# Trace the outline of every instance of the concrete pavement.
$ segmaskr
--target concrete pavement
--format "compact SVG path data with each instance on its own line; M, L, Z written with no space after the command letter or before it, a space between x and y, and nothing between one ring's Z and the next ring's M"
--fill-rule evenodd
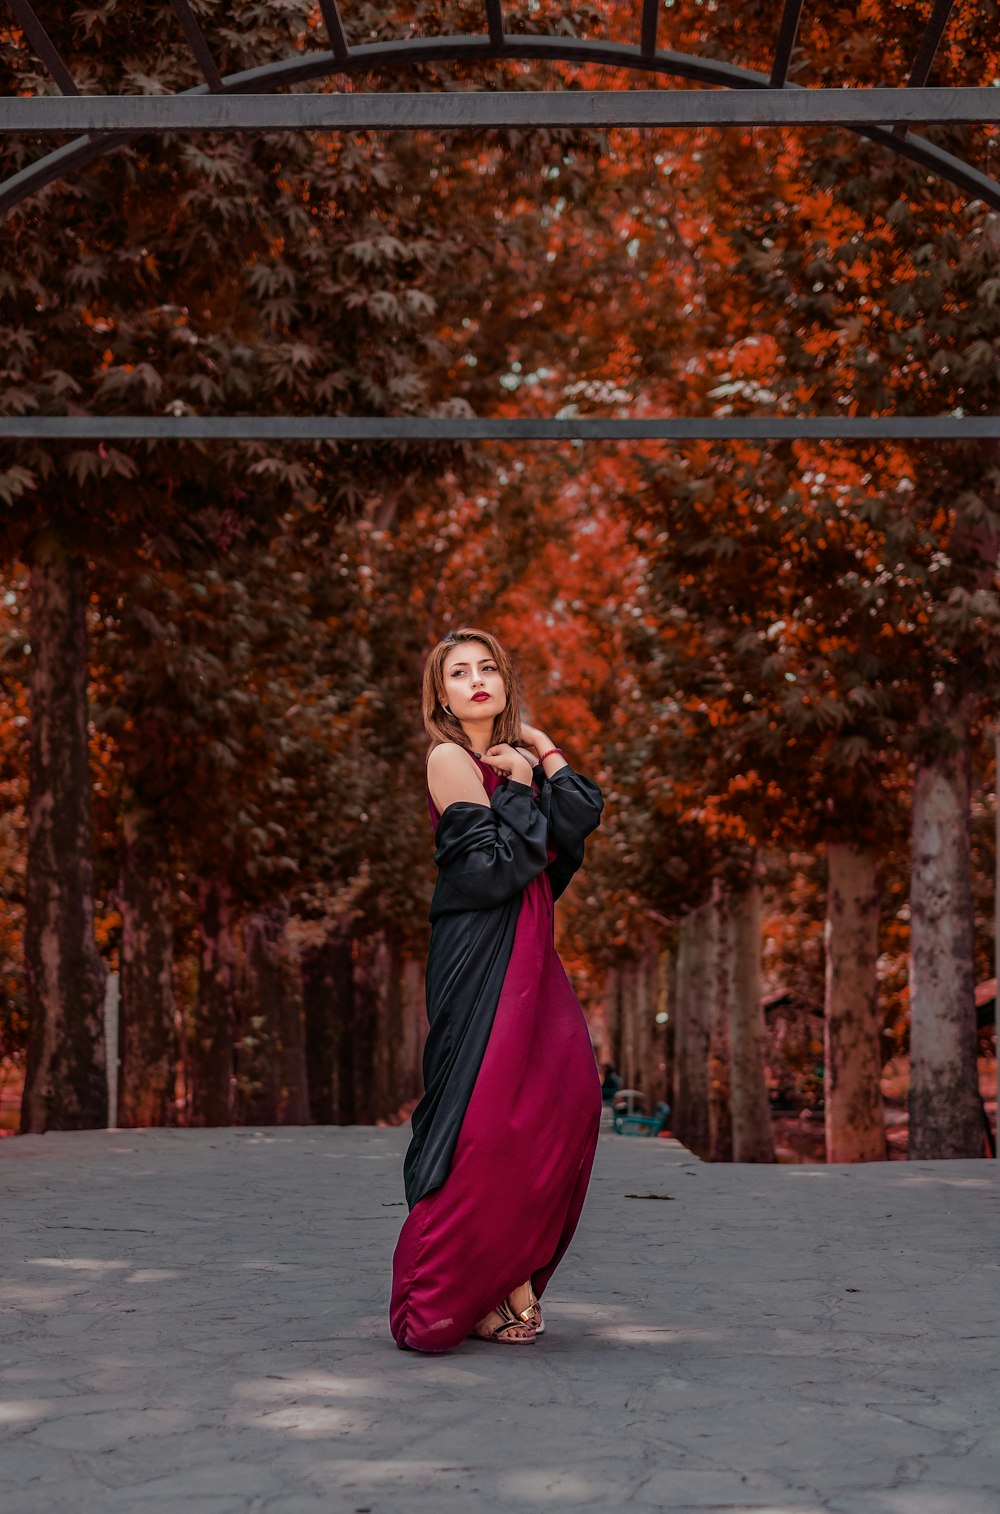
M553 1509L724 1511L731 1514L997 1514L1000 1509L1000 1230L996 1163L966 1161L760 1168L703 1165L674 1143L603 1136L588 1205L574 1246L546 1294L547 1335L527 1348L470 1342L440 1358L397 1352L386 1328L390 1257L404 1210L400 1170L406 1128L61 1133L0 1141L0 1509L9 1514L405 1514L536 1514Z

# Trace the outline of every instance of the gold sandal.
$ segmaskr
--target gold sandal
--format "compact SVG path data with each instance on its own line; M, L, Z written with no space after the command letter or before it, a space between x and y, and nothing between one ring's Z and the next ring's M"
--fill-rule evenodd
M527 1325L535 1327L536 1336L542 1335L545 1329L540 1302L535 1295L533 1287L529 1278L528 1285L530 1292L530 1301L523 1311L514 1311L515 1317Z
M468 1338L500 1343L531 1343L536 1337L537 1332L534 1328L533 1321L524 1318L524 1314L515 1314L504 1299L492 1312L500 1315L500 1323L494 1327L481 1330L475 1327ZM524 1330L526 1326L532 1329L531 1335L510 1335L506 1333L513 1329Z

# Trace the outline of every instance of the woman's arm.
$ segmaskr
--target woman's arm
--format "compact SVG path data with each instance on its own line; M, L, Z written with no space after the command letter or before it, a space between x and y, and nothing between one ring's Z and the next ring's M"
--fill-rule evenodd
M445 803L436 832L438 875L432 900L430 920L447 913L494 908L508 902L545 869L547 861L547 820L534 801L528 763L514 753L513 771L523 772L525 781L512 777L488 798L480 777L478 792L470 786L470 798L447 798L452 791L444 779L440 792ZM455 794L462 788L461 770L452 758L442 765L455 769ZM471 767L469 755L456 746L454 750Z
M605 802L598 785L574 770L560 753L553 753L535 765L533 777L539 788L538 804L548 821L548 844L557 854L547 868L554 899L559 897L584 861L584 840L599 824ZM549 737L535 728L522 728L522 735L529 741L539 757L553 745Z
M468 802L489 805L490 801L479 768L468 752L456 743L442 743L432 749L427 760L427 780L433 802L440 816L452 802ZM484 758L496 770L509 778L527 785L532 781L532 762L529 757L506 745L492 746Z
M455 743L448 742L434 747L427 758L427 781L432 800L439 814L443 814L448 805L455 802L464 802L489 806L489 799L478 767L467 751Z
M526 725L522 722L521 731L522 739L529 748L533 750L536 764L540 762L545 776L550 778L563 767L568 765L565 758L557 751L551 751L557 744L539 728ZM541 760L544 753L550 753L545 758Z

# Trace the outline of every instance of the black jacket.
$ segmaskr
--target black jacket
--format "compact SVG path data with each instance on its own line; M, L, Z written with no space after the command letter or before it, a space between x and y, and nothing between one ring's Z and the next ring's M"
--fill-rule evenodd
M424 1095L412 1115L412 1138L404 1160L404 1186L409 1207L444 1182L484 1054L510 958L523 889L544 871L549 875L553 899L559 897L584 859L584 839L598 826L604 802L598 786L566 765L549 780L540 764L533 771L537 797L530 786L508 779L494 790L489 807L460 801L447 806L437 826L435 859L438 871L430 912L432 931L426 971L426 1001L429 1029L423 1057Z

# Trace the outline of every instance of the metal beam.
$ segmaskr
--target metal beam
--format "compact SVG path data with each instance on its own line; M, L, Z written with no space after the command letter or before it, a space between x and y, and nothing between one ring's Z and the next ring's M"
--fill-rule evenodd
M196 18L187 0L171 0L171 4L191 51L210 90L215 93L222 92L225 86L213 56Z
M502 0L485 0L487 25L488 32L491 44L496 47L501 47L505 39L505 29L502 4Z
M795 417L782 416L614 418L552 418L380 417L120 416L0 417L0 439L181 441L186 440L354 441L432 441L441 442L590 440L594 441L789 440L871 441L893 439L961 441L1000 437L1000 416L904 416L855 417L841 416Z
M6 98L0 101L0 130L42 133L72 130L130 132L310 130L433 130L542 127L575 128L724 126L889 125L898 120L913 123L1000 122L1000 88L916 89L763 89L732 91L676 90L551 91L274 95L206 94Z
M954 0L935 0L932 13L921 39L906 88L915 88L924 86L929 76L931 68L954 5ZM894 135L901 137L906 135L908 127L900 122L894 129Z
M770 78L770 87L781 88L786 84L791 57L796 41L804 0L785 0Z
M335 73L361 74L376 70L383 72L444 61L471 66L499 55L488 36L458 34L361 44L352 48L347 60L340 62L328 51L294 55L225 77L226 93L243 94L277 90L322 80ZM766 88L769 76L727 62L663 49L647 58L634 45L557 36L516 33L505 36L501 55L510 59L605 66L745 91ZM1000 211L1000 183L963 160L913 133L898 140L890 127L854 127L855 131L908 158L972 197ZM0 216L50 183L76 175L92 161L129 138L106 136L96 140L84 135L45 155L0 184ZM203 95L205 86L197 86L191 94ZM799 86L787 86L788 93L799 92Z
M337 0L319 0L320 8L331 45L334 58L339 61L345 61L351 53L337 2Z
M63 95L78 96L79 91L65 64L35 13L28 0L6 0L27 40L54 80Z

